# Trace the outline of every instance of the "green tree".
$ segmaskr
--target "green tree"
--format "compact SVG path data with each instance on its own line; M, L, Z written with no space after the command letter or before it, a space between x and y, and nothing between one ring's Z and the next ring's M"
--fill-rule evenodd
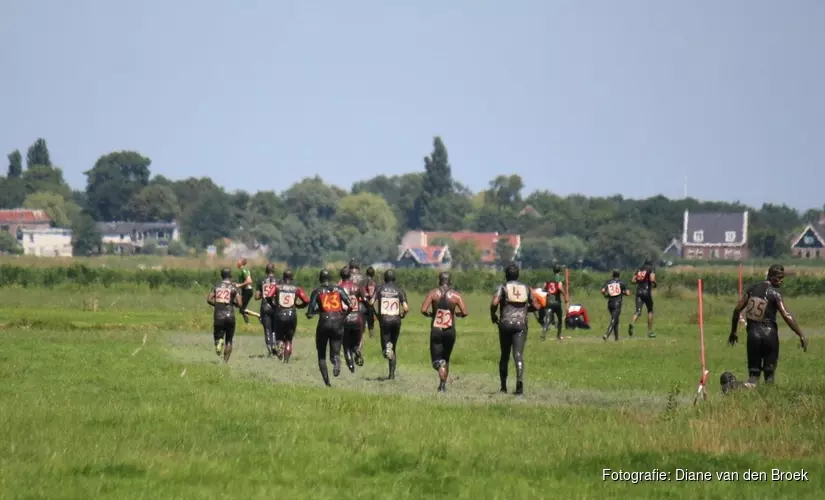
M587 256L589 248L586 242L577 236L571 235L565 235L552 238L549 241L551 246L554 263L560 263L568 266L584 260Z
M473 269L479 266L481 261L481 252L476 243L472 240L462 240L449 245L449 250L452 261L452 266L459 269Z
M100 157L92 168L84 173L87 177L87 185L86 189L88 209L93 213L97 220L106 221L120 221L132 219L129 209L130 203L135 195L148 185L149 181L151 160L133 151L121 151L107 154Z
M172 188L168 185L154 184L150 184L135 194L131 201L128 211L136 221L147 222L152 222L161 221L170 222L174 220L179 216L180 210L177 198Z
M369 232L377 232L384 236L391 235L390 240L396 240L397 224L396 217L388 203L384 199L377 195L369 193L346 196L339 201L335 219L338 224L353 227L362 235Z
M643 261L650 258L655 259L660 256L661 250L656 243L656 237L646 229L636 226L619 223L601 226L595 233L591 247L599 250L591 257L603 271L613 268L628 269L639 265Z
M70 199L72 195L71 189L65 181L63 177L63 173L61 169L50 165L35 164L28 167L22 175L21 178L27 195L39 192L51 192L56 193L66 199Z
M520 253L521 253L521 260L523 267L530 269L539 269L551 267L554 263L554 248L551 240L547 238L525 238L522 242Z
M435 137L433 143L433 151L429 157L425 157L425 170L421 193L416 201L415 210L414 227L426 230L460 230L464 224L464 216L470 211L472 204L469 198L458 193L457 183L453 180L451 166L449 162L447 150L441 138Z
M100 253L102 242L102 236L95 221L88 212L82 212L77 218L72 227L72 244L74 256L85 256Z
M25 185L22 179L14 177L7 177L3 178L0 178L0 208L20 208L26 196L26 192Z
M188 255L188 249L182 241L178 240L173 240L168 243L167 249L167 254L171 256L178 257L183 257Z
M49 150L45 139L39 138L29 147L27 154L27 167L30 168L36 165L51 167L52 165Z
M374 262L379 262L394 261L397 256L397 245L395 241L396 232L390 231L370 230L359 237L350 240L346 247L346 251L349 258L356 258L367 265Z
M422 194L424 174L417 172L396 176L388 177L384 175L380 175L372 179L355 183L352 190L352 194L360 194L366 192L376 194L384 198L393 209L397 219L400 232L416 228L417 222L417 215L415 211L416 201Z
M15 150L7 156L9 163L7 177L11 179L12 178L20 178L22 174L23 170L22 161L22 156L19 150Z
M0 253L4 254L19 255L23 253L23 249L16 238L7 231L0 231Z
M500 267L504 267L513 261L515 257L515 250L508 238L499 238L495 247L495 255L496 265Z
M67 201L64 197L56 193L41 191L27 196L23 203L23 206L30 209L40 209L45 211L51 220L53 227L70 228L81 212L81 208L71 201Z
M198 248L204 248L215 240L230 237L235 228L234 223L233 208L230 203L229 197L224 194L220 195L213 194L195 203L182 217L182 230L185 241Z

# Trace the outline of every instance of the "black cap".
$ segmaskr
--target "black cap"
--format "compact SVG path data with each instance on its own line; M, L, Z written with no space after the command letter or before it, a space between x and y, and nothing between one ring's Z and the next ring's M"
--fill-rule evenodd
M220 272L221 279L231 279L232 274L231 269L227 268L223 268Z
M451 284L451 275L450 273L445 271L446 272L441 272L438 277L439 286L446 286Z
M284 270L282 277L283 280L292 280L293 278L293 273L292 271L287 269L288 270Z
M351 272L349 267L345 266L340 270L340 276L342 280L346 280L350 278L351 276Z
M387 269L384 274L384 281L387 282L394 282L396 279L395 274L393 269Z
M517 264L511 263L506 267L505 272L505 276L508 281L513 281L518 279L519 275L519 268Z
M330 274L329 270L325 269L322 269L319 274L319 281L322 283L328 282L330 279Z
M269 263L268 265L267 263L265 270L266 274L273 274L274 272L275 267L274 264Z
M373 266L369 266L366 271L366 275L369 277L374 277L375 273L375 270Z
M613 271L612 269L612 277L615 278L619 278L620 276L620 272L618 269L614 269Z

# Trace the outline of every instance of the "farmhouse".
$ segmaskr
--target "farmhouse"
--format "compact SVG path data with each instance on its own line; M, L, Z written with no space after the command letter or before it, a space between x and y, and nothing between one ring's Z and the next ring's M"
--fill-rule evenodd
M487 233L465 232L440 232L408 231L403 238L399 250L399 261L406 255L417 254L421 258L428 255L428 261L435 259L442 259L446 260L449 256L449 250L448 246L441 247L433 246L441 240L451 240L456 242L469 241L473 242L480 252L480 265L491 267L496 265L496 247L500 240L504 239L508 241L517 256L521 245L521 239L519 235L501 235L496 232ZM448 262L439 261L438 266L448 266ZM435 248L443 249L437 253Z
M30 255L44 257L72 257L73 253L72 242L72 231L69 229L53 228L21 228L19 231L19 242L24 251L24 255Z
M8 232L14 236L19 237L18 229L39 229L51 227L51 219L44 210L40 210L20 208L14 209L4 209L0 210L0 229Z
M682 259L706 259L746 260L748 256L748 210L740 213L690 213L687 209L684 213L682 244Z
M795 237L791 245L792 255L796 258L825 260L825 229L825 213L821 213L818 223L808 224L799 235Z
M176 241L180 239L179 229L176 222L102 222L97 225L102 235L102 242L104 247L113 247L115 253L132 253L139 252L146 242L153 241L159 246L167 246L170 241Z
M403 268L410 268L414 267L423 268L448 269L451 267L451 256L449 250L449 246L443 246L407 247L402 249L397 259L396 267Z

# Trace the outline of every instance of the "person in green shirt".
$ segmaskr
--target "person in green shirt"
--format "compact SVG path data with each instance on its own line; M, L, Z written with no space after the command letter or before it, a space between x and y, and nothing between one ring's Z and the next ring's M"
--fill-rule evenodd
M234 284L241 292L242 303L241 310L242 316L245 323L249 323L248 315L246 310L254 294L253 285L253 280L250 271L246 266L248 261L244 258L240 258L237 262L237 268L240 269L241 277L241 282Z

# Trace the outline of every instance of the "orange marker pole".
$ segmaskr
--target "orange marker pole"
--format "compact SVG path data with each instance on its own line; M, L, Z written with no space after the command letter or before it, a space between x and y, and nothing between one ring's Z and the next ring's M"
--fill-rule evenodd
M743 265L740 263L738 267L738 291L739 297L741 297L743 293Z
M569 282L569 268L565 268L565 284L564 282L565 289L565 293L568 299L568 303L572 302L571 301L570 299Z
M699 395L701 395L703 400L707 398L706 387L707 377L709 373L706 368L706 358L704 332L703 309L703 282L700 278L697 283L698 287L698 320L699 328L700 350L700 357L702 369L697 393L694 399L694 406L698 399Z

